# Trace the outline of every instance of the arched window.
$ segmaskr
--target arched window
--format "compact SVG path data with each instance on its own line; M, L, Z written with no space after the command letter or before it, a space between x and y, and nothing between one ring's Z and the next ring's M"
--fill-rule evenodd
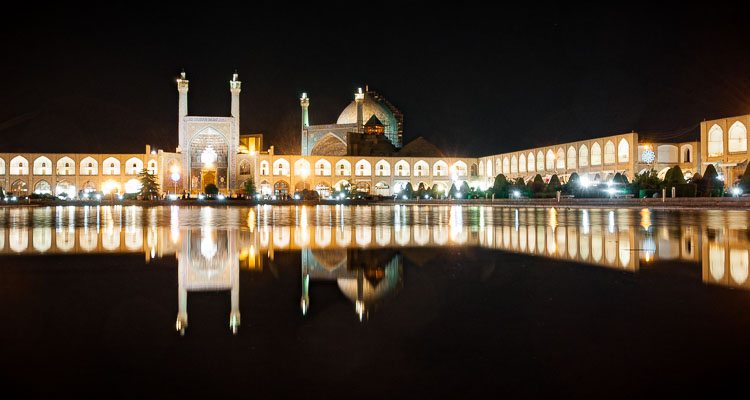
M126 175L137 175L143 171L143 161L138 158L134 157L126 160ZM125 191L129 194L130 192Z
M415 163L414 168L414 176L428 176L429 174L429 165L426 161L422 160L420 160Z
M57 161L57 168L56 175L75 175L75 162L71 158L66 156L62 158Z
M518 172L518 161L516 155L513 155L511 158L511 163L510 170L511 174L517 174Z
M681 151L682 149L682 163L690 163L692 160L692 150L692 146L690 145L683 145Z
M615 147L611 140L606 142L604 149L604 163L608 165L610 164L614 164L616 159L615 156Z
M588 147L584 144L580 146L579 151L579 167L584 168L582 167L587 167L589 164L589 160Z
M295 162L294 167L294 172L295 176L299 176L305 178L310 175L310 166L309 162L305 159L299 159Z
M390 176L391 172L390 171L390 164L385 160L380 160L376 163L375 170L375 175L378 176Z
M335 167L336 175L339 176L350 176L352 175L350 162L344 159L340 159L336 164Z
M524 154L521 154L519 157L518 168L519 166L519 172L521 173L525 173L527 169L526 158Z
M729 130L728 145L728 149L730 153L743 152L747 152L747 130L744 124L738 121L731 126Z
M52 164L50 159L44 156L41 156L34 160L33 175L52 175L52 170L51 166Z
M474 177L478 176L477 171L477 165L474 163L472 163L469 168L469 172L470 176Z
M510 172L510 161L508 157L504 157L503 162L503 169L502 173L506 175L508 175Z
M89 156L80 161L80 168L79 175L98 175L98 162L93 158Z
M489 177L493 177L492 164L491 160L487 160L486 169L486 176Z
M723 155L723 131L718 125L714 124L711 128L708 133L708 157L714 157Z
M148 163L148 170L149 174L156 175L157 175L158 171L157 166L157 161L155 160L150 160Z
M480 159L479 166L479 174L480 176L484 176L484 162L481 160Z
M372 175L371 170L371 164L366 160L363 159L358 161L355 165L355 175L358 176L370 176Z
M565 169L565 153L563 149L559 148L556 155L556 168L559 169Z
M265 176L269 175L269 165L268 161L264 161L266 160L260 162L260 175Z
M544 154L540 151L539 150L536 156L536 171L539 172L543 172L545 168L544 159Z
M535 170L535 158L533 154L533 153L530 152L528 155L527 164L528 162L528 172L534 172Z
M456 161L451 167L450 170L451 174L455 174L460 177L464 177L467 176L467 166L465 162L458 160L460 161Z
M629 161L629 152L630 152L629 148L629 144L627 140L623 138L620 142L619 142L617 151L618 155L617 154L617 159L619 163L625 163Z
M403 160L399 160L395 165L395 176L410 176L410 167L407 161Z
M0 159L0 175L5 175L5 160L1 158Z
M601 146L596 142L592 145L591 152L591 165L594 166L600 166L602 161L601 156Z
M550 149L549 149L546 154L546 170L549 171L553 170L555 167L555 156L554 152Z
M103 175L120 175L120 161L113 157L109 157L103 161L103 167L102 171Z
M249 175L253 172L251 172L251 167L250 163L246 160L242 160L239 165L239 174L242 175Z
M500 158L497 158L495 161L495 166L496 174L502 174L503 172L502 166L502 162Z
M49 183L47 181L41 180L35 184L34 191L34 193L39 194L51 194L51 187Z
M439 160L433 164L433 176L438 177L444 177L448 175L448 167L447 163L441 160Z
M319 159L315 164L315 172L316 176L331 176L331 163L324 159Z
M29 175L29 163L24 157L20 156L16 156L11 160L10 165L10 175Z
M273 166L273 175L278 176L289 176L290 172L290 165L288 161L282 158L281 158L274 161Z
M577 164L576 149L572 146L570 146L567 152L567 165L568 169L575 169Z

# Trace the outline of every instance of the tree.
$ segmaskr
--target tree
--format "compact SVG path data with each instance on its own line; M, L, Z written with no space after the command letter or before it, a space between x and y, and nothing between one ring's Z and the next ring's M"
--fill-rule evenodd
M456 188L455 183L453 183L450 188L448 194L450 198L456 198L457 193L458 195L458 191Z
M434 184L431 190L431 196L434 198L441 198L444 194L444 192L438 184Z
M401 192L403 196L407 196L407 198L411 199L413 196L413 191L414 193L413 187L410 182L408 182Z
M682 184L686 183L685 178L684 180L684 175L681 169L678 165L673 166L675 167L670 168L667 172L665 176L664 182L665 186L673 186L678 184Z
M750 192L750 165L748 165L748 166L745 170L738 185L742 190L744 193ZM0 189L0 195L2 192L1 187Z
M506 177L502 174L498 174L495 178L492 190L496 198L503 198L508 197L509 189L510 185Z
M158 197L159 189L159 184L157 183L156 176L152 174L147 170L140 170L142 171L138 174L141 185L140 195L145 199L152 199Z
M0 198L4 198L5 196L4 191L1 185L0 188Z
M532 193L539 193L545 190L545 183L543 179L540 174L537 174L534 178L532 183L527 186L531 189Z
M420 182L417 191L417 197L420 198L425 198L426 194L427 196L427 191L423 182Z
M559 178L555 173L550 179L545 190L547 192L556 192L561 189L562 186L560 182Z
M254 179L250 176L243 184L242 190L246 196L250 196L251 197L255 195L256 193L256 189L254 183Z
M219 189L218 188L215 184L211 183L210 183L205 186L205 193L210 196L214 196L218 194L219 193Z
M713 197L721 195L721 191L723 188L723 182L719 178L718 174L715 168L712 164L709 164L705 171L703 176L698 186L698 194L704 196L708 196Z
M461 198L465 198L469 196L470 190L471 190L466 181L464 181L461 185L458 191L460 192L460 196Z

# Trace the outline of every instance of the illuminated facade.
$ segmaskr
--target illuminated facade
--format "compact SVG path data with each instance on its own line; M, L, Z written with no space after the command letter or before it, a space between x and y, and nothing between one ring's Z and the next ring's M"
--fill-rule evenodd
M305 93L301 98L301 154L287 155L276 154L273 145L265 150L262 134L241 134L239 117L241 85L236 72L229 82L231 108L229 116L193 116L188 114L189 83L184 71L177 80L178 98L178 147L175 152L147 148L143 154L64 154L0 153L0 187L17 195L44 193L73 197L91 191L107 193L137 193L141 187L136 175L143 169L155 174L163 192L188 192L194 195L203 192L208 184L215 184L224 194L239 194L244 182L252 178L258 191L265 195L290 195L303 189L316 190L325 198L348 182L362 192L388 196L396 194L409 182L415 190L421 185L446 191L454 184L458 187L465 182L470 186L485 189L492 185L496 176L501 173L510 179L524 178L527 182L539 173L546 180L556 173L564 183L574 172L591 182L606 181L619 172L631 179L640 172L655 169L662 178L669 168L678 164L687 177L704 170L708 164L713 164L728 186L745 170L750 154L747 144L747 125L750 121L749 115L702 122L700 142L656 143L643 140L634 132L479 157L446 157L436 148L421 138L402 146L403 114L382 96L368 88L355 93L353 102L343 110L335 125L309 125L310 98Z

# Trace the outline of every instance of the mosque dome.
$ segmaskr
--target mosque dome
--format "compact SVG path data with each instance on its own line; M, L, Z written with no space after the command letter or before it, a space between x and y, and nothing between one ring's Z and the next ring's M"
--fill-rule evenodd
M376 99L370 93L365 93L363 107L363 124L369 120L374 115L385 127L385 134L390 137L398 134L398 123L393 113L387 106ZM337 120L337 124L357 124L357 111L356 102L352 101L343 111Z

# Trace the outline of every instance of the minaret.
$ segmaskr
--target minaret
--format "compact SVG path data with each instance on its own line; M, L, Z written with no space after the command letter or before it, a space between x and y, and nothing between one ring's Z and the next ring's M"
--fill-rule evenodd
M307 149L308 143L308 134L306 128L309 127L309 98L307 97L307 93L303 93L300 99L300 103L302 111L301 120L301 142L302 155L309 155L309 150Z
M363 130L363 110L364 94L361 87L359 88L357 93L355 93L355 98L357 114L357 132L362 134Z
M179 94L178 117L178 146L176 151L179 153L183 151L183 147L187 144L185 142L184 121L184 117L186 117L188 113L188 86L189 82L186 78L186 74L184 70L180 74L180 78L177 79L177 85Z
M239 148L240 122L240 104L239 97L241 90L241 81L238 81L238 74L236 70L235 71L230 82L231 102L231 114L235 119L235 123L236 131L233 140L234 149L236 152Z

